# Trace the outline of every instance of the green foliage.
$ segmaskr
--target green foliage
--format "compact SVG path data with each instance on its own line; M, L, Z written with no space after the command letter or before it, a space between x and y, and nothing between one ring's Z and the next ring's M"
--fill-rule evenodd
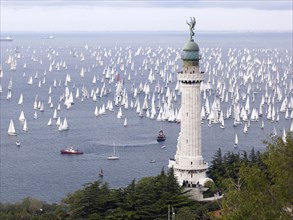
M56 220L65 218L66 214L62 213L61 215L60 209L64 206L60 205L52 204L50 205L41 201L27 197L23 199L20 203L10 204L12 203L0 203L0 219L13 220L17 220L21 219L24 220L28 219L28 220L32 219L47 220L56 219Z
M210 181L209 181L205 183L204 186L205 187L209 189L203 193L204 197L205 198L209 197L213 197L214 195L218 190L214 182Z
M145 220L152 219L166 219L168 214L168 204L178 210L183 207L192 207L194 203L185 195L182 188L178 184L173 172L172 168L166 174L163 170L158 176L152 177L147 177L143 178L136 183L134 179L126 188L116 189L109 189L107 184L102 184L98 181L88 184L82 189L68 196L64 201L68 206L68 212L70 215L70 219L132 219L130 220L141 219Z
M180 209L179 209L176 215L176 220L194 220L196 219L196 215L192 209L188 207L184 207Z
M273 140L273 142L268 144L267 148L268 150L263 154L255 153L254 149L249 156L249 163L242 163L242 164L238 173L238 178L228 178L222 183L226 185L227 190L226 190L222 205L223 209L223 219L285 219L292 219L293 197L293 188L292 190L293 180L292 170L293 166L293 141L292 134L288 134L286 143L284 143L280 137Z
M211 165L207 173L208 176L214 181L216 185L222 188L223 186L222 181L227 178L237 179L238 177L238 173L241 165L247 158L243 159L239 154L230 153L230 152L226 153L223 157L221 150L219 148L212 160Z
M100 181L96 181L85 185L84 189L78 191L74 193L69 195L64 201L65 203L69 205L69 212L72 218L78 219L79 218L89 218L92 214L97 213L100 217L104 217L106 211L111 209L111 208L115 207L115 201L113 198L113 191L110 190L107 183L101 185Z

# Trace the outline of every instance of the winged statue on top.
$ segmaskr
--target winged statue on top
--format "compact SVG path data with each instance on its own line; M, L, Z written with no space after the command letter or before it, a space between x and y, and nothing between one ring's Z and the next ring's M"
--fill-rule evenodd
M190 17L190 22L186 21L187 25L188 24L190 31L190 41L193 41L192 37L194 36L194 30L193 32L194 28L194 27L196 23L196 21L194 17Z

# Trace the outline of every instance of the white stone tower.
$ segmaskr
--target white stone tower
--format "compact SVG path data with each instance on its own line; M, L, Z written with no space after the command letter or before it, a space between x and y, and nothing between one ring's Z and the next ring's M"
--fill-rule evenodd
M199 48L192 38L194 34L193 30L195 23L195 19L191 17L191 22L187 23L190 27L190 39L185 43L182 54L183 66L183 71L178 72L178 80L180 81L181 95L181 130L178 138L177 149L175 158L169 160L169 168L173 167L175 176L176 176L179 184L189 188L192 192L193 199L202 200L203 196L202 195L203 187L204 183L212 179L206 178L206 172L208 168L208 164L204 160L202 156L201 127L201 107L200 84L204 80L204 76L199 69L199 63L200 57L199 52Z

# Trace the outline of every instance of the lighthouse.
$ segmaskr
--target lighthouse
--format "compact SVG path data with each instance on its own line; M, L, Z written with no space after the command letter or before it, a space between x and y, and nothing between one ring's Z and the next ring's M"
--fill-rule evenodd
M204 161L202 154L201 127L201 106L200 85L204 78L204 74L200 70L199 66L200 56L200 52L198 44L193 39L194 34L193 30L196 23L195 18L191 18L190 22L187 22L190 29L190 38L184 45L182 54L183 66L182 71L178 72L177 78L180 83L181 95L181 126L177 144L177 149L174 158L170 159L168 167L173 168L175 177L180 185L186 187L191 195L196 200L203 200L202 192L206 189L202 186L208 181L213 181L205 175L209 165Z

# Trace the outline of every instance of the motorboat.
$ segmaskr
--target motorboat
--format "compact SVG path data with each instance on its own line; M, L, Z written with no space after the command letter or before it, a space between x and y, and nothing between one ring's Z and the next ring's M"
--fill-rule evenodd
M63 154L83 154L83 152L78 150L79 149L75 149L71 146L72 147L69 147L60 151L62 155Z
M163 131L164 130L160 130L158 136L157 137L157 141L160 142L167 140L166 139L166 137Z

